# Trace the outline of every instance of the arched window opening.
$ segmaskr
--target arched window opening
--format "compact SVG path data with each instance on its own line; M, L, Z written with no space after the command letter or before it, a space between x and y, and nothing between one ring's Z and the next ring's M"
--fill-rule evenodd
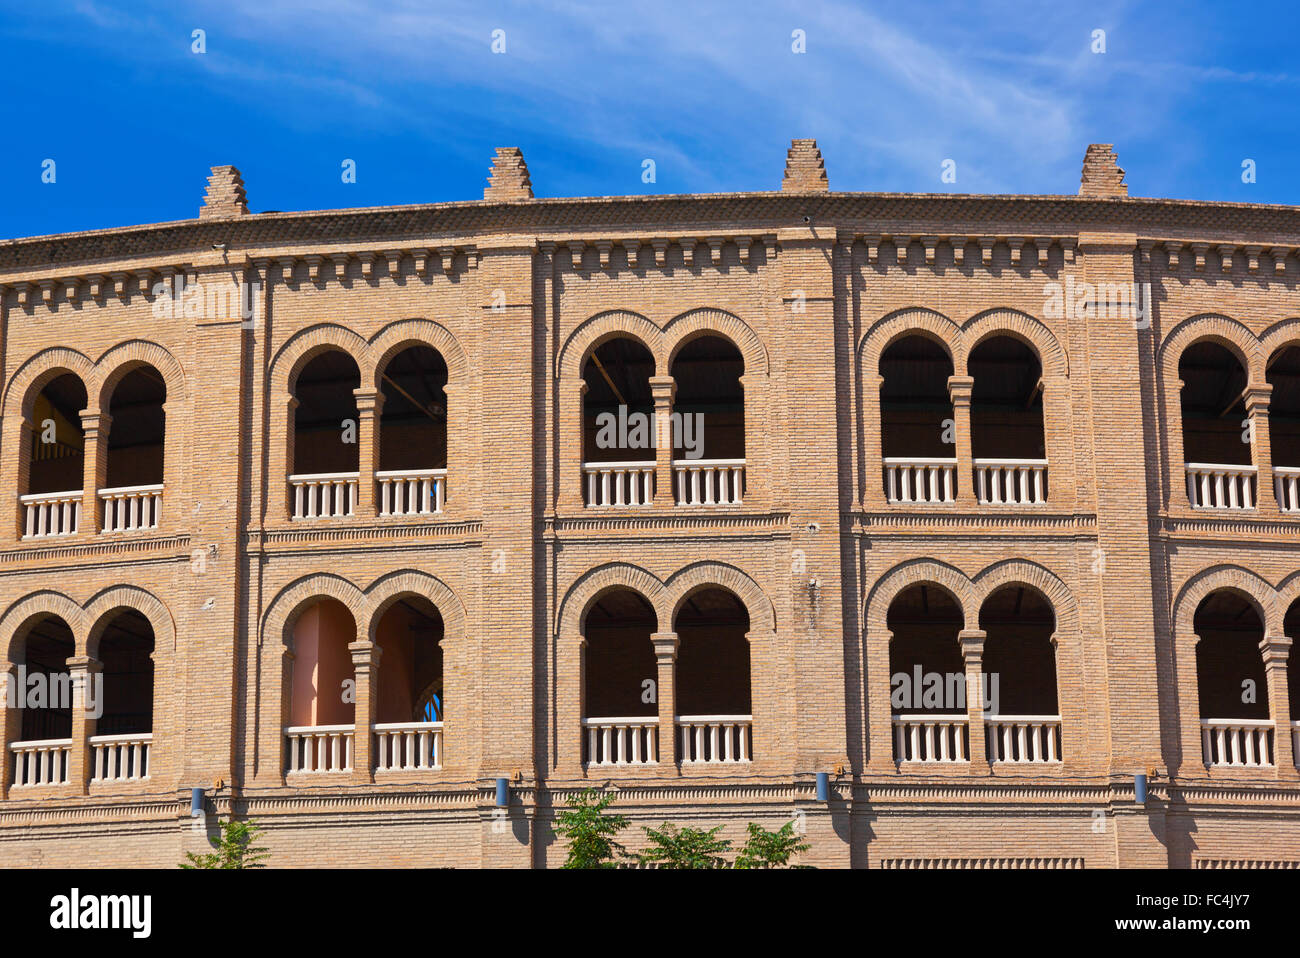
M442 641L444 625L441 615L432 603L420 596L406 596L387 609L376 627L376 642L380 650L375 718L376 770L437 769L443 765L442 732L445 703Z
M691 594L678 609L674 628L679 640L676 673L676 699L681 762L687 763L749 761L752 757L752 715L750 650L747 635L751 623L744 603L728 590L712 586Z
M969 740L966 706L965 668L958 635L964 624L959 603L945 590L929 583L917 583L901 591L891 603L887 615L887 627L890 633L890 699L895 762L969 762Z
M441 512L446 493L447 443L447 395L448 369L440 353L427 346L412 346L395 355L381 374L382 407L380 415L379 471L376 475L381 515L403 515Z
M880 393L881 441L884 460L886 494L890 502L949 502L955 499L956 470L954 420L948 382L953 373L953 363L946 350L934 340L918 335L907 335L890 344L881 355L879 369L882 380Z
M982 665L988 759L992 762L1058 762L1062 758L1055 647L1051 639L1056 629L1055 614L1048 600L1036 590L1019 584L1002 587L987 598L980 611L980 627L986 634Z
M1268 362L1266 377L1272 388L1269 404L1270 447L1276 497L1279 505L1284 511L1300 511L1300 346L1286 346L1275 352Z
M741 377L744 372L743 356L734 344L720 336L706 335L689 342L678 351L672 362L670 371L675 383L672 422L675 497L679 505L704 505L737 503L743 500L745 463L744 389Z
M64 373L45 385L35 397L32 413L32 448L27 492L33 495L75 491L79 495L84 479L84 433L80 413L87 408L87 392L80 378L70 373Z
M653 398L649 381L655 370L654 358L648 349L638 342L626 337L618 337L605 342L592 351L583 367L583 380L587 387L583 399L583 483L586 504L590 506L647 505L653 500L656 439Z
M1284 635L1292 639L1293 645L1288 656L1287 667L1289 713L1293 721L1300 720L1300 665L1296 665L1300 658L1300 600L1296 600L1289 608L1284 618L1283 629Z
M73 689L67 660L74 655L75 645L72 631L64 620L54 615L45 615L30 624L23 639L7 707L20 710L18 741L5 743L11 756L12 772L9 785L16 786L66 784L69 780L72 743Z
M21 680L16 689L22 709L21 741L54 740L69 739L72 733L72 686L67 660L75 654L75 643L70 627L58 616L46 615L31 625L24 643L25 648L19 676Z
M583 697L584 761L591 765L656 763L659 749L658 708L658 675L656 657L651 638L658 624L652 605L636 591L618 587L602 594L588 610L584 625L585 640Z
M1218 590L1202 600L1194 616L1193 627L1197 637L1196 666L1203 758L1206 765L1273 765L1273 732L1270 722L1267 683L1260 646L1263 636L1263 623L1255 606L1243 596L1228 590Z
M99 643L98 657L103 675L103 712L96 724L97 735L145 734L152 732L153 718L154 671L153 656L155 641L154 631L148 619L138 611L127 609L119 612L106 627Z
M347 607L333 598L321 598L301 613L293 626L291 680L288 739L290 772L351 770L355 713L355 671L348 645L356 640L356 624Z
M1043 386L1041 363L1036 353L1024 343L1010 336L994 336L979 343L970 354L968 369L973 381L971 401L971 436L977 498L983 503L1037 504L1044 501L1047 494L1047 468L1042 400Z
M1189 345L1179 360L1179 377L1183 384L1180 395L1184 454L1186 463L1244 465L1251 465L1251 449L1245 421L1246 414L1243 396L1246 383L1245 369L1235 355L1222 345L1208 340Z
M148 619L137 610L125 609L118 612L106 626L98 645L98 658L101 664L102 684L102 713L95 724L95 734L90 740L91 781L115 782L140 780L149 777L152 744L155 669L152 656L155 646L154 631Z
M156 527L159 518L164 479L165 418L166 385L162 377L152 366L142 365L128 372L114 388L109 404L109 427L105 484L100 496L104 531L121 531Z
M328 350L315 357L301 371L294 385L294 395L298 402L294 415L294 437L290 482L293 498L293 517L298 518L316 518L346 516L355 514L359 465L358 407L355 392L360 386L360 372L354 358L339 350Z

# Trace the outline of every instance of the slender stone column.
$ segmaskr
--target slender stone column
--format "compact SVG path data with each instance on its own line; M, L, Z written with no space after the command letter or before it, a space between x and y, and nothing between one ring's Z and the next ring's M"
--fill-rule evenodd
M360 783L370 783L374 781L374 767L372 727L375 721L379 670L382 648L370 641L357 641L348 644L355 670L354 736L353 747L353 781Z
M957 502L968 507L973 507L976 503L971 432L971 399L973 388L973 378L969 376L953 376L948 379L949 394L953 405L954 431L956 442L955 453L956 461L956 482L955 497Z
M1278 514L1280 505L1275 494L1273 478L1273 465L1271 456L1270 405L1272 385L1249 385L1245 391L1244 400L1250 431L1252 461L1256 468L1256 508L1262 514Z
M354 393L358 408L357 439L359 456L357 498L354 511L357 517L373 517L378 514L377 491L375 474L379 466L380 436L380 422L384 396L379 390L355 389Z
M1293 748L1293 732L1289 704L1289 688L1288 663L1293 640L1285 635L1266 635L1259 645L1264 664L1270 713L1275 726L1274 743L1274 762L1279 778L1300 780L1300 773L1297 769Z
M97 719L90 708L101 711L103 707L103 684L97 677L102 675L102 665L98 660L85 656L75 656L67 659L72 695L71 724L71 748L69 758L69 784L75 794L86 794L92 774L92 758L89 740L95 733ZM99 688L89 689L90 683L96 683Z
M676 729L676 698L675 691L676 660L679 641L676 632L661 632L650 635L654 647L657 667L656 691L657 695L659 730L658 755L660 767L668 774L677 774L680 759Z
M81 511L78 529L79 534L94 536L99 530L98 490L106 486L107 468L107 449L109 433L112 420L108 414L83 411L81 417L84 435L84 469Z
M654 506L659 507L671 507L674 503L672 459L673 455L673 439L672 414L676 388L675 380L670 376L656 376L649 379L654 404L655 426L655 485Z
M969 758L972 769L987 771L989 767L986 748L986 735L983 687L982 659L986 636L984 630L963 630L957 634L965 665L966 689L966 699L969 730Z

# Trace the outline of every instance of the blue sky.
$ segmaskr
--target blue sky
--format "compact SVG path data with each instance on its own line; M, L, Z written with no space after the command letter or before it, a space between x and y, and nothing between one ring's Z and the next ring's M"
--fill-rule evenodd
M1269 6L1264 30L1258 11L1220 2L888 3L510 3L391 0L227 0L182 4L144 0L44 0L0 12L0 72L10 138L0 156L0 238L194 218L209 166L233 162L243 172L253 210L295 210L478 199L495 146L522 146L539 197L777 189L790 137L815 137L822 148L833 190L1075 193L1086 143L1114 142L1133 195L1300 204L1296 151L1300 115L1300 60L1295 53L1300 13L1290 3ZM956 161L957 183L940 182L943 160ZM356 160L357 182L341 182L343 160ZM1242 183L1241 163L1256 161L1257 183ZM642 183L642 163L655 159L656 183ZM505 54L491 52L493 30L505 31ZM195 29L205 30L206 53L191 52ZM55 160L55 183L40 181L45 159ZM806 34L806 53L791 52L795 29ZM1105 30L1106 53L1090 50L1097 29Z

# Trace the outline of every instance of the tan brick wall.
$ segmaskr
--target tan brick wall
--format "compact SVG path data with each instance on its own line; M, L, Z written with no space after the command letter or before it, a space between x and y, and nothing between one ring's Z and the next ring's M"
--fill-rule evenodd
M719 825L738 843L751 819L775 827L797 813L821 866L988 863L1193 866L1199 861L1300 861L1299 775L1291 758L1287 708L1275 709L1277 760L1270 768L1208 768L1201 762L1192 613L1209 590L1228 587L1252 598L1271 637L1300 591L1291 545L1300 521L1278 510L1263 460L1255 510L1192 510L1183 482L1177 355L1204 336L1234 345L1257 387L1274 350L1295 338L1300 211L1120 199L1106 150L1090 152L1092 194L1081 197L917 197L828 193L817 148L798 144L784 193L570 201L533 199L522 157L504 151L484 202L335 213L248 215L237 171L218 171L212 211L187 224L65 236L57 260L47 239L0 249L0 609L0 648L16 666L22 632L39 613L64 617L83 657L106 616L124 606L141 610L155 630L153 761L148 781L15 787L7 748L0 806L0 862L9 865L169 865L206 843L189 821L189 789L206 787L211 808L258 819L277 866L556 866L564 857L547 824L573 788L617 782L636 848L647 824ZM966 650L975 654L982 602L1006 584L1038 589L1053 607L1063 762L1029 767L988 763L973 726L971 763L941 766L895 762L889 702L889 602L917 582L950 592L963 612ZM638 590L655 610L660 648L688 596L711 585L734 591L750 614L753 763L678 765L666 731L657 766L582 767L583 619L592 602L616 586ZM648 507L599 509L583 505L580 377L589 352L612 335L631 335L651 350L660 382L681 345L704 333L727 337L744 356L746 495L742 506L675 507L667 458L656 460L660 496ZM395 600L424 596L442 613L447 716L441 770L285 775L285 744L294 619L322 595L342 601L358 624L354 661L366 661L376 622ZM1041 361L1049 499L1037 506L980 506L971 490L969 429L959 430L957 501L924 505L888 503L882 481L878 357L899 336L918 332L940 342L953 360L952 394L960 400L970 351L992 334L1027 342ZM113 383L133 362L149 362L167 383L164 507L156 530L103 534L86 513L76 535L21 538L33 395L60 370L86 383L89 417L106 412ZM435 347L448 364L448 503L439 515L377 515L374 399L386 361L415 343ZM357 361L361 471L354 516L307 521L290 519L294 381L303 365L329 347ZM1156 302L1149 330L1128 319L1045 315L1045 283L1152 282ZM156 315L153 283L177 272L192 282L259 282L266 292L254 318ZM1152 770L1152 804L1133 806L1133 774ZM513 779L510 810L494 811L494 779ZM816 772L834 773L830 807L813 799ZM358 666L358 725L369 726L365 666ZM99 467L88 455L88 505Z

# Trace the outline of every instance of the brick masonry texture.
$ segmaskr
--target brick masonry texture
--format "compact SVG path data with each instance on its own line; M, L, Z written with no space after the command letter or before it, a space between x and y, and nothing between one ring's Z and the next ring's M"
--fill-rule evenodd
M8 721L0 797L0 864L168 866L208 844L189 816L190 788L206 788L211 812L256 818L276 866L556 867L565 856L549 825L567 795L590 784L616 783L634 849L645 824L719 825L739 843L749 820L776 827L796 815L811 846L802 861L826 867L1293 867L1300 863L1300 777L1292 757L1286 663L1268 670L1276 760L1270 767L1206 767L1201 757L1193 612L1217 588L1247 597L1274 638L1300 589L1295 553L1300 518L1280 510L1260 456L1257 507L1240 511L1192 509L1184 481L1178 361L1186 347L1207 339L1230 347L1257 388L1276 349L1300 341L1300 208L1131 198L1110 146L1088 147L1077 197L833 193L815 141L793 141L779 192L538 200L520 150L497 150L483 201L310 213L250 213L239 171L215 166L197 220L0 242L0 543L0 650L16 668L26 628L42 613L61 616L92 669L97 628L115 609L138 609L156 634L152 771L146 781L12 787L15 721ZM753 762L584 768L581 731L584 615L604 592L620 585L642 593L666 635L689 596L712 585L731 590L749 611ZM892 748L887 611L894 596L925 582L955 597L975 657L982 601L1008 583L1038 590L1053 608L1063 761L1031 766L987 762L981 744L966 765L896 763ZM618 333L640 340L665 378L679 347L706 333L727 338L744 357L746 494L740 506L589 508L583 501L581 418L584 361ZM286 774L285 739L294 621L312 601L330 596L352 613L363 663L379 617L398 598L426 598L442 614L447 710L443 767L431 771ZM957 436L958 494L952 503L889 503L882 482L879 358L889 344L914 331L944 345L959 396L971 351L992 334L1020 339L1040 358L1050 492L1044 505L980 505L971 490L969 435ZM36 393L62 371L81 377L93 426L123 372L147 362L167 384L163 515L156 530L106 533L87 520L74 535L25 540L22 505ZM448 365L448 502L438 515L381 516L375 507L372 408L387 360L415 343L434 347ZM356 360L363 451L356 514L307 522L290 518L294 380L309 360L332 347ZM1046 316L1044 285L1067 282L1152 284L1150 327L1124 317ZM190 283L261 283L255 315L156 316L155 284L180 276ZM94 512L95 463L88 454L84 516ZM509 808L495 809L496 778L512 779ZM1149 802L1135 802L1136 772L1150 774ZM816 773L830 773L830 802L816 800ZM1253 415L1266 428L1267 396Z

